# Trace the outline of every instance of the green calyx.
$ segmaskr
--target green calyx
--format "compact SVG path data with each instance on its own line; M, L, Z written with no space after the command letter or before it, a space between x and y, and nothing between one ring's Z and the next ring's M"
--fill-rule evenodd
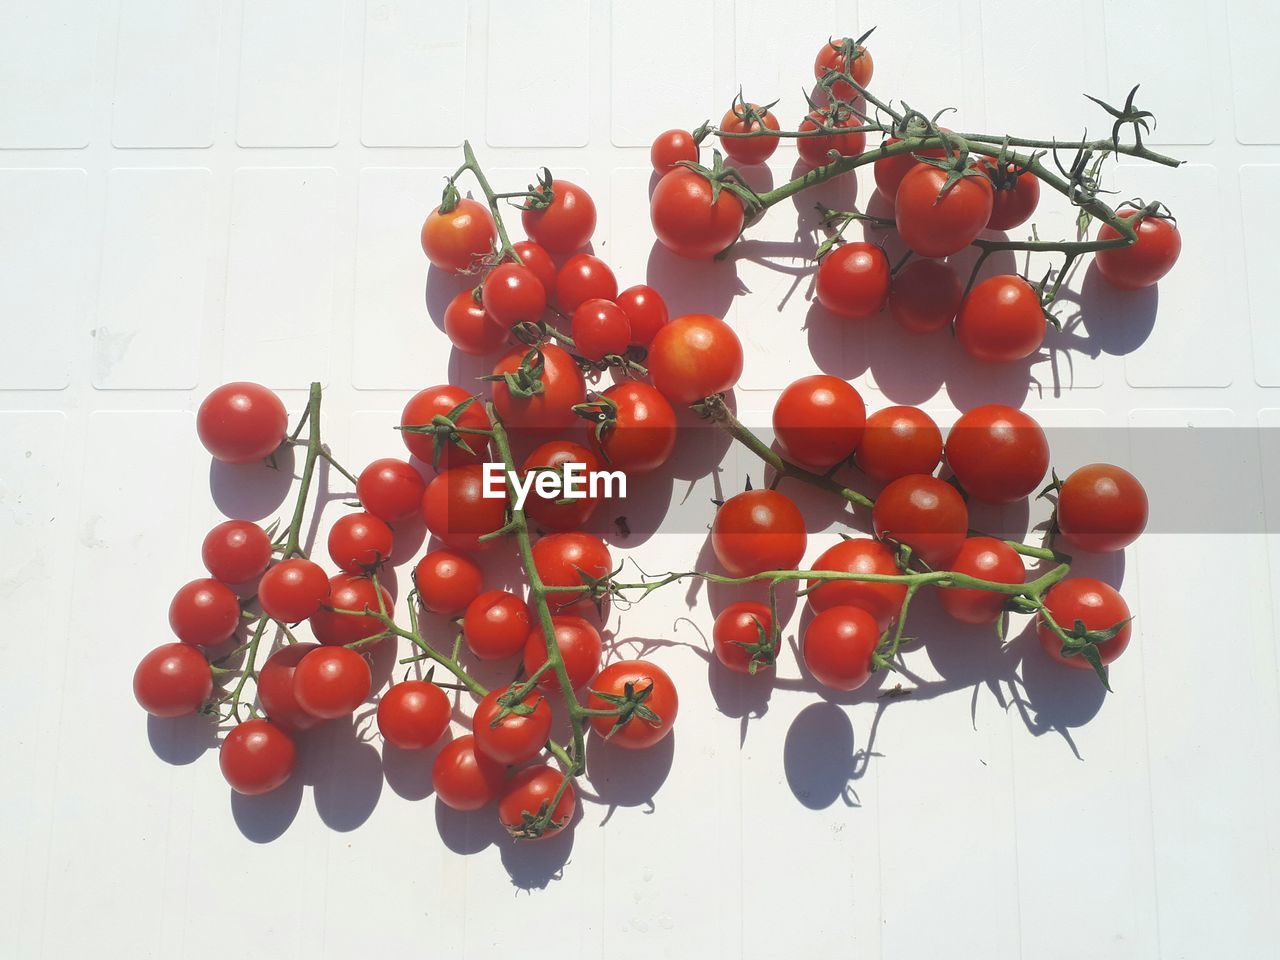
M654 686L651 680L645 687L639 689L633 681L625 683L623 694L612 694L591 690L592 694L615 708L616 718L605 739L609 739L620 729L628 724L634 717L654 725L660 725L663 719L645 703L653 691Z

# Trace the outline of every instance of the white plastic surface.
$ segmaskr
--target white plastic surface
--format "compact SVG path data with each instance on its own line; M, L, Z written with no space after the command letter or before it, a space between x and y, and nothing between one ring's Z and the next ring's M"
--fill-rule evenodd
M591 189L601 212L594 245L624 283L655 283L676 309L730 316L748 349L738 408L748 422L765 423L778 388L818 368L854 379L871 407L919 402L948 424L959 409L994 400L1022 403L1050 425L1246 427L1230 486L1184 504L1153 495L1153 525L1226 498L1261 502L1272 531L1280 520L1280 349L1274 305L1278 153L1273 10L1260 0L829 2L570 0L533 4L331 0L0 0L0 586L6 722L0 726L0 925L11 957L368 957L396 949L443 957L489 957L521 940L528 958L848 956L898 958L1198 958L1270 956L1280 938L1280 710L1276 533L1152 533L1121 558L1084 559L1080 571L1119 582L1136 615L1133 645L1113 669L1114 695L1043 660L1030 633L1002 652L986 631L954 629L931 600L919 600L909 672L852 695L823 695L787 652L773 687L708 666L707 637L721 593L670 588L607 623L620 652L652 651L681 687L675 736L644 757L594 751L581 818L570 836L515 850L488 817L451 814L430 796L429 758L382 751L375 729L332 723L307 740L295 781L268 799L234 798L219 775L213 730L201 721L147 722L128 691L137 658L169 637L165 617L172 591L201 572L198 542L218 518L278 516L288 476L213 466L194 435L194 409L216 383L254 377L278 389L296 414L310 379L326 382L325 436L347 466L404 451L391 426L412 390L485 372L483 363L450 355L438 318L456 283L428 275L416 232L469 137L499 190L521 189L543 164ZM954 126L1067 137L1109 125L1080 90L1120 103L1134 82L1161 122L1149 139L1190 162L1178 172L1131 163L1111 170L1122 196L1162 197L1179 213L1183 259L1157 293L1113 294L1087 268L1077 271L1084 326L1054 339L1077 349L1031 369L979 369L944 340L910 342L883 319L854 329L809 306L809 197L775 210L751 233L752 259L690 266L654 246L647 216L648 142L659 130L719 117L738 88L795 121L820 42L875 26L876 89L927 111L955 105ZM758 464L725 448L681 450L671 479L647 485L648 511L732 492ZM619 547L650 571L689 566L704 537L692 529ZM809 495L811 558L836 538L835 510ZM1043 237L1070 230L1071 216L1050 199L1038 219ZM769 166L774 185L791 177L796 151L784 144ZM419 555L421 531L402 535L401 559ZM915 695L877 699L899 681Z

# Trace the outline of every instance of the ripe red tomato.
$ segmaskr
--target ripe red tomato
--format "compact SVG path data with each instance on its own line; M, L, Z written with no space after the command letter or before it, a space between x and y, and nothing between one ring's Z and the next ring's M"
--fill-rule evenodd
M457 617L479 595L483 587L483 578L479 567L464 555L448 550L441 549L427 553L416 565L413 577L423 607L430 612L449 617Z
M949 568L955 572L998 583L1020 584L1025 582L1025 568L1021 558L1014 549L1002 541L989 537L979 536L966 539ZM941 589L939 597L943 609L955 620L970 624L984 624L994 622L1003 610L1007 595L975 588L956 587Z
M1022 360L1036 352L1042 344L1046 329L1046 320L1038 293L1021 277L1010 275L1000 275L986 278L972 289L961 305L954 330L962 348L971 356L983 362L1006 363Z
M1064 539L1075 548L1096 552L1112 552L1121 550L1136 540L1146 527L1148 512L1148 498L1142 485L1131 473L1117 466L1106 464L1092 464L1076 469L1063 483L1058 492L1056 515L1058 527Z
M433 789L438 799L448 807L461 811L479 810L496 799L504 784L506 775L505 767L476 750L474 736L466 735L455 738L443 747L433 763L432 770Z
M229 639L241 621L241 610L238 598L227 586L218 580L205 578L191 581L179 589L171 602L168 614L170 627L178 638L184 642L201 646L214 646Z
M574 530L584 525L599 504L599 497L590 496L590 485L585 479L576 483L574 488L588 495L562 503L556 502L566 498L564 489L559 487L554 495L545 498L538 493L536 478L524 505L525 515L541 527L556 531ZM595 453L576 443L565 440L553 440L540 446L530 453L522 465L522 473L526 475L534 471L563 474L564 467L569 463L580 464L586 473L599 470L601 465Z
M826 42L815 59L814 68L815 79L821 80L830 72L845 74L847 66L847 59L844 52L850 42L847 38ZM853 47L853 61L850 71L853 81L864 88L868 86L874 73L874 61L869 51L862 44ZM835 81L830 88L832 96L839 100L852 101L857 94L857 90L847 81Z
M361 512L345 515L337 520L328 535L327 546L330 557L340 569L355 574L366 572L379 566L390 557L393 549L393 535L391 529L384 521L369 513Z
M463 638L468 648L477 658L484 660L499 660L514 656L524 648L529 634L531 620L527 605L519 596L506 591L489 591L480 594L467 605L462 623Z
M763 489L745 491L730 498L717 510L711 531L711 543L717 559L731 577L746 577L769 570L794 569L803 556L807 541L803 515L791 499L775 490Z
M879 643L880 633L875 619L867 611L855 606L834 606L816 615L805 631L802 648L803 658L810 673L823 685L836 690L851 691L863 686L870 678L872 671L872 657Z
M938 147L918 151L914 154L906 153L880 157L873 163L873 171L878 191L892 204L895 200L898 188L906 174L921 164L916 156L940 159L945 156L944 148ZM899 142L902 138L892 136L885 139L881 145L881 150Z
M477 750L492 759L505 764L521 763L537 755L543 748L550 734L552 716L548 701L536 689L527 694L521 703L511 705L511 711L499 719L503 706L498 701L513 688L497 688L482 699L476 708L473 719L473 733Z
M595 425L590 435L590 447L612 468L635 474L649 472L663 465L671 455L676 443L676 420L674 411L665 397L649 384L627 379L607 389L600 397L585 406L596 412Z
M817 299L829 310L842 317L853 319L863 319L873 316L883 307L889 293L891 279L891 269L886 255L880 247L865 242L850 242L837 247L823 257L818 267L815 286Z
M327 645L346 645L368 639L383 631L384 627L375 615L380 611L379 591L381 595L381 607L389 615L394 611L394 600L385 587L379 586L377 591L370 577L348 573L341 573L331 578L329 596L325 605L310 616L310 623L313 634L320 643ZM343 610L361 612L363 616L339 612Z
M652 341L647 361L651 379L655 387L672 403L689 404L713 394L727 392L736 384L742 372L743 356L741 343L734 331L721 319L706 314L692 314L677 318L663 327Z
M549 205L537 210L527 203L522 213L522 223L527 236L553 254L565 254L576 250L589 242L596 225L596 208L590 195L582 188L568 181L555 179L551 184L553 199Z
M890 406L875 412L867 418L865 431L855 455L855 463L868 477L883 483L911 474L929 474L936 468L942 457L943 445L941 432L931 417L919 408L908 406Z
M658 743L670 732L678 712L678 697L675 685L667 673L655 664L642 660L614 661L602 670L591 685L587 705L590 709L606 709L619 706L627 699L639 700L624 707L624 713L616 716L594 716L589 719L596 734L611 743L629 749L643 749Z
M713 648L718 661L727 668L736 672L753 674L762 669L772 669L778 652L778 644L773 635L773 620L768 606L754 601L741 601L728 605L715 619L712 632Z
M577 421L573 406L585 400L585 382L576 361L563 349L553 344L544 344L537 349L540 353L542 390L529 397L516 396L504 380L492 380L492 397L499 416L506 425L517 429L566 427ZM524 371L537 366L536 359L525 362L531 351L524 347L517 347L502 357L494 367L494 376L512 374L519 379L525 376Z
M449 727L452 706L447 695L435 684L419 680L408 680L391 685L380 698L376 714L379 730L385 740L398 748L407 750L424 749L435 744Z
M296 748L290 735L271 722L261 719L251 719L232 728L223 739L219 754L220 769L226 781L237 793L250 796L265 794L278 788L288 780L294 769L296 761Z
M475 396L462 388L450 385L440 385L427 388L417 393L406 404L402 412L400 436L410 453L425 463L432 464L436 440L435 435L428 433L416 433L402 428L430 426L435 416L445 416ZM442 468L482 462L488 456L488 438L478 434L459 434L471 452L448 440L441 439L439 463ZM486 430L491 426L482 403L476 399L456 416L455 424L459 429Z
M955 558L964 542L968 528L968 513L966 504L956 489L944 481L928 475L909 475L891 482L876 499L873 511L873 525L877 537L904 543L933 570L945 569Z
M993 180L994 193L992 214L987 224L988 230L1007 231L1025 223L1035 211L1040 197L1040 185L1038 177L1024 171L1019 173L1014 164L1006 164L1006 174L996 178L997 163L992 159L988 158L980 161L982 167Z
M309 618L329 596L330 586L328 576L318 564L304 558L292 558L283 561L268 569L259 583L257 596L262 609L269 617L282 623L295 623Z
M809 580L806 587L813 591L807 594L809 604L816 613L840 606L854 606L864 609L874 617L881 632L888 627L900 610L906 594L906 585L901 583L847 580L833 581ZM867 538L854 538L842 541L821 554L812 566L812 570L885 576L901 575L892 552L880 542Z
M954 320L963 298L963 285L953 268L942 260L918 259L907 264L893 278L888 298L888 304L891 314L900 327L913 334L927 334L946 328Z
M722 118L718 129L727 133L752 133L762 130L779 130L779 124L775 116L767 109L753 103L736 103ZM754 165L762 163L775 152L780 138L769 136L760 136L749 138L725 137L720 135L721 147L731 160L743 165Z
M555 587L583 586L581 590L556 592L548 596L548 603L553 612L590 605L591 600L585 584L584 575L593 580L606 579L613 570L611 553L604 541L595 535L579 532L549 534L538 540L533 546L532 551L535 569L544 586Z
M422 512L428 530L448 547L463 551L483 550L489 542L479 538L500 528L505 524L507 504L506 496L486 497L483 468L473 464L445 470L434 478L426 488L422 501ZM499 484L500 489L505 490L505 484Z
M851 157L860 155L865 150L866 134L856 130L848 133L832 133L797 138L796 143L800 157L811 167L819 167L831 162L830 153L834 149L840 156ZM829 109L812 111L799 125L799 132L815 131L822 127L841 129L859 127L862 122L859 118L844 110L834 112Z
M865 406L860 395L854 387L845 381L829 375L813 375L795 381L783 390L773 410L772 421L774 432L785 456L795 463L811 471L822 473L849 457L861 441L865 426Z
M690 132L678 129L672 129L659 134L652 143L650 154L651 163L656 173L660 175L667 173L676 168L681 161L697 162L699 158L699 147Z
M192 646L184 643L166 643L154 649L144 656L136 668L133 678L133 692L138 703L147 713L157 717L174 717L197 713L212 694L212 677L209 665L203 654Z
M554 298L558 270L550 254L540 245L528 240L516 242L512 245L522 264L532 270L544 287L548 303Z
M362 704L369 695L372 681L369 665L361 654L344 646L325 646L310 651L302 657L294 669L293 690L297 702L304 711L323 719L332 719L350 714Z
M669 320L668 308L664 299L655 289L647 285L641 284L627 288L618 295L615 302L627 316L631 326L631 343L648 347L658 332Z
M233 464L246 464L261 460L273 454L284 440L288 426L288 418L283 404L277 395L262 385L250 382L233 382L215 388L199 406L196 421L197 433L203 446L217 460Z
M588 360L599 361L610 355L622 356L631 341L630 321L625 312L611 300L595 298L583 302L572 312L571 329L577 353Z
M285 645L271 655L258 673L257 680L257 696L262 709L273 723L291 734L307 730L322 722L320 718L306 711L298 702L293 689L293 682L297 664L310 652L319 649L319 644L298 643Z
M506 328L522 323L535 323L541 319L547 304L546 288L530 268L519 264L508 262L499 265L486 277L481 292L483 309L499 325Z
M215 526L205 537L202 546L202 561L212 577L228 584L242 584L254 581L264 573L272 557L272 546L270 538L263 529L256 524L246 520L228 520Z
M1014 502L1034 492L1041 484L1049 464L1049 445L1043 429L1030 415L1003 404L989 404L972 409L958 419L947 437L945 449L948 464L965 491L979 501L996 504Z
M576 809L576 799L572 784L567 785L553 809L550 806L565 779L562 773L546 765L537 765L516 772L507 785L499 802L499 819L513 839L531 841L546 838L561 832L570 822ZM546 812L550 812L549 823L545 825L537 822Z
M669 250L679 256L692 259L710 259L730 246L742 231L745 215L742 201L729 190L723 189L715 196L711 183L704 175L685 168L678 168L662 177L650 197L651 223L658 240Z
M992 213L993 191L990 180L980 175L966 175L952 185L945 195L940 195L948 175L946 171L927 164L920 164L906 173L898 189L895 199L895 217L898 231L905 244L914 252L924 257L946 257L963 249L973 241L985 227Z
M360 473L356 486L357 497L366 511L389 523L408 519L420 513L422 495L425 489L422 477L409 462L392 458L382 458L372 462Z
M556 301L562 311L571 315L580 304L592 299L601 299L612 301L618 292L616 277L610 267L600 258L584 253L570 257L559 270L556 281Z
M1099 272L1112 286L1128 290L1140 289L1155 284L1170 271L1178 259L1181 249L1180 233L1172 220L1151 215L1143 218L1137 226L1137 241L1129 246L1096 251L1095 258ZM1122 235L1110 225L1103 223L1098 234L1098 240L1114 240ZM1121 210L1118 215L1126 219L1135 215L1135 210Z
M603 642L598 632L588 621L578 616L559 615L552 618L556 644L564 663L571 686L576 690L589 683L599 670L603 651ZM533 630L529 633L524 650L524 665L527 676L532 676L547 660L546 636L540 624L535 623ZM548 670L537 680L538 686L547 691L555 691L560 688L554 671Z
M462 273L475 269L477 260L490 254L497 236L496 225L490 212L484 204L469 198L461 198L453 209L446 214L437 207L427 216L421 231L421 245L430 262L439 269L453 273Z
M1089 632L1106 630L1130 619L1130 610L1121 595L1111 586L1092 578L1074 577L1064 580L1053 586L1044 597L1044 603L1056 623L1069 634L1079 620ZM1087 670L1093 668L1082 655L1063 656L1061 639L1039 618L1037 629L1038 638L1043 649L1051 658L1064 665ZM1113 637L1097 644L1098 656L1104 665L1112 662L1124 652L1131 638L1131 625L1126 623Z
M506 342L510 327L502 325L488 314L481 302L477 301L473 290L463 290L450 301L443 314L444 331L455 348L470 355L484 356L494 352Z

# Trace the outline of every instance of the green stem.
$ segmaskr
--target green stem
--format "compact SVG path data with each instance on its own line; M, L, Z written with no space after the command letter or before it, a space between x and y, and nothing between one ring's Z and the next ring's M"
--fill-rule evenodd
M301 475L301 480L293 514L288 529L282 559L288 559L296 555L306 557L301 547L301 530L311 484L317 460L322 453L320 427L321 386L319 382L313 382L310 386L308 406L303 416L309 427L306 457Z

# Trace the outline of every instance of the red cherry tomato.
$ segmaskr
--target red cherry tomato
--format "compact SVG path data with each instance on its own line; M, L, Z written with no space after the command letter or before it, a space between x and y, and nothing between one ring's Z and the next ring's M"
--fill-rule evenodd
M768 606L754 601L741 601L729 605L715 618L712 634L713 646L716 657L722 665L736 672L753 674L762 669L772 669L778 652L778 644L773 635L773 620Z
M452 706L447 695L433 683L417 680L409 680L393 684L380 698L376 714L379 730L385 740L396 747L407 750L424 749L435 744L449 727Z
M238 793L251 796L265 794L283 785L292 774L296 761L296 748L290 735L268 720L252 719L233 727L225 736L219 754L220 769L227 783Z
M422 247L430 262L439 269L453 273L467 272L477 266L476 261L491 253L497 234L493 218L486 205L469 198L461 198L450 212L444 213L437 207L426 218L421 231Z
M356 487L357 496L365 510L388 523L410 519L420 512L422 495L425 489L422 477L409 462L392 458L382 458L372 462L359 474Z
M602 260L590 254L577 254L567 260L558 273L556 281L556 301L563 312L571 314L584 302L594 299L613 300L618 291L616 277L608 265Z
M1044 597L1045 605L1056 623L1069 634L1079 620L1088 631L1100 631L1110 629L1130 618L1130 611L1125 601L1115 589L1100 581L1091 578L1075 577L1064 580L1052 587ZM1088 670L1093 666L1081 655L1063 655L1061 639L1040 618L1037 628L1038 638L1043 649L1052 659L1067 666ZM1098 656L1104 665L1112 662L1124 652L1131 638L1131 625L1127 623L1111 638L1097 644Z
M546 765L539 765L517 771L507 785L499 802L499 820L514 839L530 841L547 838L561 832L570 822L576 809L576 800L572 783L565 787L557 801L555 796L566 779L562 773ZM549 822L543 824L540 818L549 812Z
M911 474L930 474L941 460L943 449L942 435L936 424L928 414L918 408L909 406L891 406L875 412L867 418L865 431L855 455L855 463L868 477L883 483Z
M1148 498L1142 485L1131 473L1119 467L1107 464L1092 464L1079 468L1066 478L1058 492L1056 513L1057 523L1063 538L1074 548L1096 552L1112 552L1121 550L1136 540L1146 527L1148 512Z
M906 594L906 585L901 583L847 580L837 581L808 580L807 587L813 591L807 595L809 604L816 613L840 606L854 606L864 609L875 618L880 631L884 631L898 614ZM824 552L813 564L813 570L886 576L901 575L892 552L880 542L866 538L855 538L842 541Z
M965 491L976 500L994 504L1011 503L1033 493L1040 485L1049 466L1049 447L1044 431L1034 419L1020 410L1002 404L990 404L972 409L958 419L948 435L945 449L948 464Z
M775 435L786 457L795 463L811 471L822 473L851 456L861 441L865 425L865 406L858 391L845 381L829 375L813 375L796 381L785 388L774 407L772 421Z
M368 639L383 631L384 627L375 615L382 609L390 616L394 610L394 600L385 587L376 588L370 577L342 572L330 579L330 591L327 603L309 617L312 633L324 645L345 645ZM355 611L362 615L355 615L339 611Z
M488 314L481 302L477 301L473 290L464 290L452 299L443 313L443 324L444 330L451 343L459 350L470 355L483 356L495 352L506 342L509 329Z
M469 400L473 401L455 417L455 425L460 429L486 430L491 426L482 403L463 388L450 385L441 385L424 389L413 396L403 408L400 427L428 427L437 415L446 417ZM481 434L459 434L471 452L446 439L440 439L439 464L441 468L477 463L488 459L488 439ZM411 454L426 463L432 464L437 437L430 433L417 433L401 428L400 436Z
M997 165L994 160L988 158L981 161L982 168L993 178L994 193L992 214L987 224L988 230L1007 231L1025 223L1035 211L1040 197L1040 186L1038 177L1024 171L1020 173L1013 164L1006 165L1006 173L996 178Z
M492 397L499 416L507 426L519 429L567 427L577 421L573 407L585 399L585 382L576 361L563 349L553 344L544 344L537 350L541 357L539 378L543 389L527 398L514 394L503 380L492 381ZM537 354L527 361L532 352L527 348L518 347L503 356L494 367L494 375L512 374L522 378L527 370L538 367Z
M264 573L272 558L272 546L270 538L263 529L256 524L245 520L228 520L215 526L206 536L202 544L202 561L212 577L228 584L243 584L256 580Z
M895 199L895 218L899 234L906 245L918 255L928 257L946 257L963 249L973 241L985 227L992 213L993 191L990 180L980 175L964 176L942 195L948 172L927 164L920 164L907 172L898 189Z
M556 531L574 530L584 525L600 502L598 496L591 496L591 486L584 478L575 482L575 489L587 495L562 504L556 501L567 498L567 490L557 485L555 494L545 497L538 493L536 475L524 506L525 514L540 527ZM583 477L600 469L601 465L595 453L576 443L564 440L553 440L538 447L526 458L522 466L522 473L526 476L535 471L562 475L568 463L579 465Z
M608 547L603 540L594 535L580 532L550 534L541 538L533 545L532 552L535 568L545 587L583 587L576 591L559 591L549 595L548 604L553 611L588 606L591 602L583 576L595 580L607 578L613 569L612 557Z
M803 555L807 541L803 515L792 500L775 490L762 489L745 491L730 498L717 510L711 531L711 543L717 559L731 577L744 577L770 570L791 569L796 567Z
M473 719L473 731L476 749L490 758L504 764L516 764L531 759L541 751L550 734L552 715L548 702L538 690L530 691L519 704L512 704L505 716L500 716L504 708L498 700L508 694L512 688L499 688L492 691L477 704Z
M344 646L325 646L308 652L294 668L293 691L297 702L302 709L318 718L331 719L351 714L367 699L371 688L371 674L367 660L357 652Z
M946 569L955 558L964 542L968 526L968 509L963 499L954 487L942 480L928 475L909 475L890 482L876 499L873 511L873 525L877 537L896 541L909 546L918 557L933 570Z
M997 583L1018 584L1025 582L1025 567L1018 553L1005 542L989 537L978 536L966 539L949 568L954 572ZM955 587L942 589L939 594L941 606L952 618L964 623L983 624L995 622L1003 610L1007 595L975 588Z
M309 618L329 596L329 578L318 564L303 558L292 558L283 561L268 569L260 581L257 596L262 609L269 617L283 623L295 623Z
M483 468L478 465L467 465L443 471L427 486L422 499L422 512L428 530L449 548L468 552L484 549L489 542L479 539L484 535L500 529L505 522L507 503L504 484L498 483L502 495L493 497L484 496L486 487Z
M629 749L645 749L661 741L671 730L678 712L678 697L675 685L667 673L655 664L642 660L614 661L602 670L591 685L587 705L590 709L607 709L618 705L618 700L627 698L629 690L632 697L641 701L638 706L629 705L625 716L591 716L590 721L594 733L615 745Z
M629 319L624 311L610 300L597 298L584 301L572 312L571 329L577 353L588 360L599 361L610 355L622 355L631 341L631 329Z
M516 242L512 245L522 264L531 270L543 285L549 303L554 297L558 270L550 254L540 245L528 240Z
M873 316L882 308L889 294L891 275L888 259L881 247L861 242L851 242L837 247L823 257L818 268L815 285L817 298L827 309L840 316L851 319L863 319Z
M658 240L669 250L679 256L691 259L710 259L730 246L742 231L745 218L745 211L741 200L726 188L715 194L711 183L704 175L685 168L678 168L662 177L651 195L650 204L651 223Z
M482 289L482 303L484 311L498 324L506 328L522 323L535 323L540 320L546 308L547 300L545 287L531 269L520 264L508 262L499 265L486 277Z
M938 147L919 151L915 153L906 153L880 157L873 163L873 170L878 192L892 204L895 200L898 189L905 175L916 167L921 165L916 156L938 159L945 157L944 148ZM885 139L881 145L881 150L900 142L902 138L892 136Z
M815 78L821 81L830 71L844 75L847 71L847 57L844 52L851 47L852 41L845 39L831 40L821 48L815 60L814 67ZM853 62L848 71L854 82L865 88L870 84L874 71L874 61L869 51L863 45L853 45ZM857 94L857 90L847 81L836 80L830 87L832 96L839 100L852 101Z
M1000 275L987 278L973 288L961 305L955 328L956 336L966 353L982 362L1009 363L1024 359L1037 351L1043 342L1046 329L1046 321L1039 295L1021 276Z
M594 427L590 435L590 447L604 460L608 467L625 471L628 475L649 472L663 465L671 455L676 442L676 422L674 410L664 396L648 384L633 380L625 380L611 387L595 400L584 405L584 409L594 413Z
M133 692L138 704L151 716L168 718L196 713L208 700L212 693L212 676L208 661L195 647L184 643L166 643L152 650L138 664L133 677Z
M336 521L328 536L327 546L330 557L339 568L350 573L362 573L379 566L389 558L393 549L393 535L389 526L382 520L371 514L362 512L343 516Z
M568 181L556 179L551 184L553 199L548 206L538 209L527 203L522 213L522 223L527 236L553 254L563 254L573 252L589 242L596 225L596 208L589 194L580 187Z
M1155 284L1170 271L1178 259L1181 249L1180 233L1172 220L1149 215L1141 220L1137 227L1137 241L1130 246L1105 249L1096 252L1095 257L1100 274L1113 286L1128 290L1140 289ZM1098 240L1114 240L1122 235L1110 225L1103 223L1098 234ZM1135 216L1135 210L1121 210L1118 215L1126 219Z
M880 632L874 618L866 610L852 606L834 606L816 615L805 631L802 649L803 658L810 673L823 685L836 690L851 691L863 686L870 678L872 671L872 657L880 640Z
M659 134L651 145L650 158L654 171L660 175L667 173L676 168L681 161L697 162L699 158L698 144L690 132L678 129L672 129Z
M708 396L730 390L737 382L742 372L743 356L741 343L734 331L721 319L706 314L693 314L676 318L661 329L651 344L647 363L653 385L672 403L689 404Z
M463 637L469 650L478 658L484 660L500 660L514 656L524 648L528 637L531 621L527 605L521 598L507 591L489 591L480 594L467 606L462 624Z
M276 451L285 438L288 426L288 418L283 404L277 395L265 387L253 382L233 382L215 388L199 406L196 421L197 432L203 446L217 460L233 464L246 464L264 459Z
M819 167L831 162L830 152L834 150L841 156L852 157L860 155L865 149L866 136L864 132L855 130L847 133L832 133L797 138L796 143L800 157L811 167ZM846 110L833 111L829 108L821 111L812 111L799 125L799 132L816 131L823 127L838 129L858 127L863 122Z
M578 616L559 615L552 618L556 644L564 664L572 688L578 690L592 680L599 670L603 651L603 643L599 634L589 622ZM547 662L547 648L545 634L540 624L535 623L533 630L529 633L524 650L524 664L526 675L531 676ZM558 678L553 670L547 670L537 681L539 687L550 692L559 690Z
M505 766L476 750L474 737L466 735L454 739L441 749L432 766L432 785L437 798L448 807L462 811L478 810L494 801L503 787L506 775Z
M448 550L441 549L427 553L415 567L414 580L423 607L433 613L448 617L457 617L481 593L483 581L481 570L472 560L461 554Z
M664 299L655 289L647 285L640 284L630 287L618 294L615 302L627 316L631 327L631 342L647 348L658 332L669 320L668 309Z
M171 602L168 615L171 629L181 641L201 646L215 646L230 638L240 623L241 610L238 598L226 585L217 580L206 578L191 581L179 589Z
M947 328L954 320L963 299L963 285L953 268L942 260L918 259L907 264L893 278L888 298L890 313L899 326L912 334L926 334Z
M753 103L738 103L723 115L719 128L724 133L752 133L762 130L779 130L779 124L775 116L767 109ZM721 147L732 162L745 165L754 165L762 163L775 152L780 138L769 136L761 136L749 138L727 137L720 135Z
M258 673L257 680L257 694L262 709L273 723L291 734L307 730L322 722L320 718L306 711L298 702L293 689L293 680L298 663L310 652L319 649L319 644L298 643L284 646L271 655Z

